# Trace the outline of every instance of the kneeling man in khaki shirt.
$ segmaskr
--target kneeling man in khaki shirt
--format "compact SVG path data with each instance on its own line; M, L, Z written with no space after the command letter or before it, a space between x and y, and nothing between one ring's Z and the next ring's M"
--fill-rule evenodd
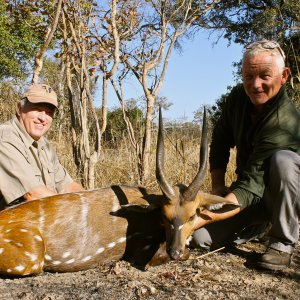
M47 140L44 136L50 127L52 123L54 113L58 106L57 97L52 88L44 84L32 84L25 93L18 104L16 116L0 126L0 208L22 201L29 201L61 193L74 192L84 190L81 185L73 181L71 177L60 163L57 155Z

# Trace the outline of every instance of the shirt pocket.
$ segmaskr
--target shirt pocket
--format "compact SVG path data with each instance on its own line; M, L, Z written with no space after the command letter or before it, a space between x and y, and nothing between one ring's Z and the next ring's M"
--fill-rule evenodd
M51 190L56 192L55 174L54 166L51 164L50 163L47 167L47 172L46 176L47 176L46 180L46 184L47 188L51 189Z

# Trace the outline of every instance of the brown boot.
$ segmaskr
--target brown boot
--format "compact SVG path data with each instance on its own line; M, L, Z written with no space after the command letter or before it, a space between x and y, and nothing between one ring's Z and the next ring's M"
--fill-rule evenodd
M290 266L291 262L291 258L292 254L274 249L270 248L268 248L266 252L262 255L260 259L257 263L258 266L266 269L273 270L280 270Z

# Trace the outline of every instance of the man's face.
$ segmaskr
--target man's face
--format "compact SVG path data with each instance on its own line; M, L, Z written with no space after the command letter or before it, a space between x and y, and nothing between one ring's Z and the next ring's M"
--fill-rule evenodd
M50 127L52 123L53 117L55 111L55 107L50 104L46 103L30 103L28 100L24 106L25 107L18 106L18 119L21 124L32 138L37 141L47 132Z
M278 92L281 87L286 81L289 73L287 67L282 71L280 71L276 62L276 58L266 51L258 54L258 55L245 59L243 63L242 70L243 83L245 90L251 101L254 105L258 112L264 107L264 104L277 95Z

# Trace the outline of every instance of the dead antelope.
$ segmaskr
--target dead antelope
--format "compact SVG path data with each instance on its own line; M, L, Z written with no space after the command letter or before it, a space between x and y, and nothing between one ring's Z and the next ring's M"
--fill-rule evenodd
M92 268L101 263L113 260L125 259L136 265L157 264L171 259L185 259L189 256L185 246L186 239L192 234L194 225L202 208L211 204L224 203L225 199L199 192L200 186L204 178L207 158L207 132L205 116L203 122L199 172L188 188L182 185L171 187L166 178L163 171L164 157L162 119L160 111L159 131L158 135L156 177L163 193L152 193L140 187L116 186L88 191L58 195L25 203L0 212L0 274L19 276L41 273L43 270L57 272L70 272ZM166 240L167 253L163 245Z

